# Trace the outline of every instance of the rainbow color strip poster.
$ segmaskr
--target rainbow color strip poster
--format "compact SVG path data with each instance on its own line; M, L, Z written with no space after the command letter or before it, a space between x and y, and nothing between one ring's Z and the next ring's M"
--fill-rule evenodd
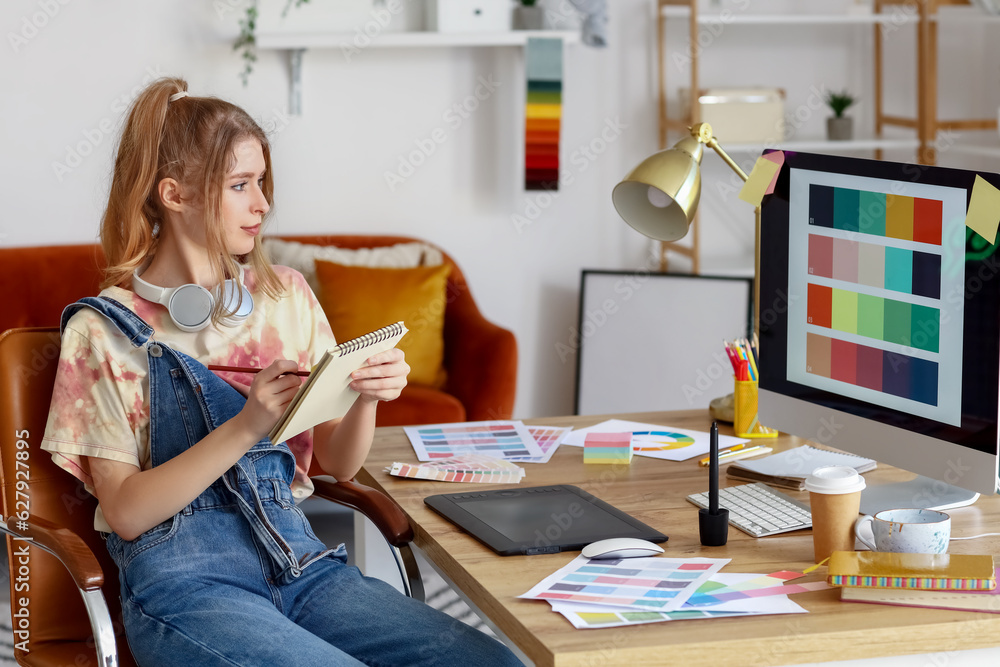
M678 461L708 454L710 443L709 433L618 419L611 419L589 427L575 430L565 437L564 444L583 448L588 433L630 433L632 448L635 455ZM719 440L720 447L732 446L747 441L746 439L720 435Z
M728 563L729 559L692 558L684 559L657 557L622 559L589 559L581 555L519 597L523 598L605 605L639 610L672 611L679 609L699 588Z
M787 380L952 425L961 424L961 380L963 353L963 315L966 189L794 169L789 172L788 322Z
M404 427L404 431L410 440L418 459L422 461L439 460L474 454L478 454L508 460L525 457L538 458L543 457L543 452L524 424L520 421L498 420L492 421L471 422Z
M563 40L558 38L541 38L529 37L525 51L527 80L525 138L525 190L559 190L559 166L560 136L562 112Z
M400 477L450 482L475 483L519 483L524 476L524 469L504 460L481 455L468 455L465 456L419 464L395 462L384 470L389 474Z

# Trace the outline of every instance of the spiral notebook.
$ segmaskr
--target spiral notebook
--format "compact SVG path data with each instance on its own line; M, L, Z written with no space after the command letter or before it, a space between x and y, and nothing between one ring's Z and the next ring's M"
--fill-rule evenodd
M308 378L302 385L269 435L272 442L279 443L325 421L343 417L360 395L349 387L351 373L361 367L370 356L393 348L407 331L405 324L401 321L338 345L326 351L321 359L313 368Z
M798 490L804 489L805 478L809 476L815 468L827 466L847 466L855 468L859 473L864 473L877 467L877 462L871 459L847 453L821 449L807 445L803 445L760 459L736 461L727 467L727 477L749 481L760 481L777 487Z

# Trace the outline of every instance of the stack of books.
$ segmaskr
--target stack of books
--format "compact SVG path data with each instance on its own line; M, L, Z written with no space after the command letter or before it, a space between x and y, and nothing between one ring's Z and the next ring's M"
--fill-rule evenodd
M857 552L837 551L830 557L828 583L842 587L841 596L842 601L1000 613L1000 591L997 587L997 572L991 555L923 554L904 554L877 552Z

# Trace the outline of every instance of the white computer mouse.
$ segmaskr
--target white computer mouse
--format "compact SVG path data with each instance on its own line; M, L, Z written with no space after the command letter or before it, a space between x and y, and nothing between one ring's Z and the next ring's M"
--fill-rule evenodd
M664 552L663 548L651 542L635 538L610 538L587 545L581 552L584 557L599 559L630 558L648 556L655 556Z

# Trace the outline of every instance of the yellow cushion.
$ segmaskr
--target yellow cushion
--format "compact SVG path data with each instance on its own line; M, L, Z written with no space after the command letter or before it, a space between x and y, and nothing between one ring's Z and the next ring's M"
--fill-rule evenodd
M445 264L439 266L406 268L374 268L343 265L316 259L315 263L319 288L318 297L338 341L346 341L402 319L409 331L398 344L411 368L408 382L439 388L443 387L446 377L443 365L444 349L443 329L446 300L446 283L451 267Z

